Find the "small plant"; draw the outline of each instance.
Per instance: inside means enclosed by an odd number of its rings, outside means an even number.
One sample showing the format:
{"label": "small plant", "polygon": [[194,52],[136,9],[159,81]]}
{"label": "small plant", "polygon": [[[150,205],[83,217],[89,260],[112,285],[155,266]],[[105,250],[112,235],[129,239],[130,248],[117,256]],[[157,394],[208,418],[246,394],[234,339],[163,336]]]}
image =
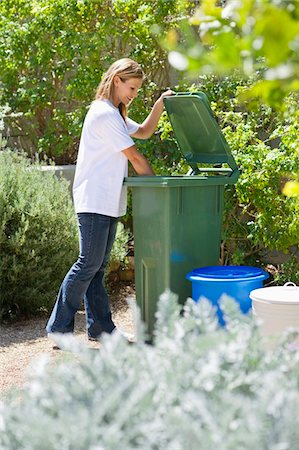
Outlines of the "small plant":
{"label": "small plant", "polygon": [[6,107],[0,106],[0,150],[6,146],[6,141],[3,137],[3,133],[2,133],[5,127],[4,122],[4,118],[9,109],[6,105]]}
{"label": "small plant", "polygon": [[59,181],[53,174],[42,172],[39,163],[32,163],[26,156],[8,150],[0,151],[0,320],[11,319],[17,316],[36,314],[45,311],[53,305],[60,283],[69,267],[76,258],[78,250],[78,244],[76,220],[71,199],[66,181]]}
{"label": "small plant", "polygon": [[110,254],[109,265],[108,269],[111,271],[117,271],[121,266],[125,267],[127,264],[128,244],[131,237],[131,232],[124,227],[123,223],[119,222],[117,228],[116,237]]}
{"label": "small plant", "polygon": [[287,261],[279,265],[276,269],[273,274],[274,282],[278,285],[282,285],[290,281],[298,285],[299,285],[299,275],[298,258],[294,255],[292,255]]}
{"label": "small plant", "polygon": [[128,345],[125,339],[117,335],[104,337],[99,351],[89,350],[73,340],[66,337],[58,342],[66,349],[73,351],[75,355],[54,364],[44,358],[34,368],[35,374],[22,391],[10,396],[0,403],[0,449],[59,450],[63,449],[90,450],[140,449],[153,450],[167,449],[180,450],[246,450],[259,449],[292,450],[298,447],[299,437],[298,420],[299,408],[298,397],[299,351],[291,342],[294,337],[290,334],[273,350],[267,350],[251,316],[241,316],[231,299],[224,300],[227,328],[218,328],[211,304],[204,299],[197,303],[187,299],[183,313],[175,295],[166,292],[160,299],[153,347],[144,343],[141,326],[138,327],[139,339],[135,345]]}

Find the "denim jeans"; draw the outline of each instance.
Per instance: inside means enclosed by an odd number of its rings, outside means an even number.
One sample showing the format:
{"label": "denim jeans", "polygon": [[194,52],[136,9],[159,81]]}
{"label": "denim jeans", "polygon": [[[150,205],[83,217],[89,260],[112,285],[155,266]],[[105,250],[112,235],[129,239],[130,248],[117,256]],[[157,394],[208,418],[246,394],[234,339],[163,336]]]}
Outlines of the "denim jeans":
{"label": "denim jeans", "polygon": [[103,332],[111,333],[114,329],[115,325],[112,320],[108,297],[104,284],[104,274],[109,258],[110,253],[115,237],[118,219],[116,218],[94,213],[79,213],[78,217],[80,252],[78,259],[73,265],[65,277],[62,283],[51,315],[46,328],[48,333],[55,333],[53,332],[66,333],[73,332],[74,328],[74,320],[75,314],[80,308],[83,299],[86,315],[86,327],[88,337],[95,338],[99,336]]}

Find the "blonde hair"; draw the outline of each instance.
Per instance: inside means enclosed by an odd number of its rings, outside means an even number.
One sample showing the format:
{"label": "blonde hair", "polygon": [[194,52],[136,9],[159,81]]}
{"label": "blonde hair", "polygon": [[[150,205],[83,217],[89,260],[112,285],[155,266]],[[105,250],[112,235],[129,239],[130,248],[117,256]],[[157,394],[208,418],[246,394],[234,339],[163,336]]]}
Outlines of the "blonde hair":
{"label": "blonde hair", "polygon": [[[117,75],[123,81],[133,78],[137,78],[144,81],[145,75],[140,65],[136,62],[128,58],[125,58],[115,61],[104,74],[100,83],[97,89],[95,99],[111,99],[113,95],[114,87],[113,79]],[[127,115],[127,107],[121,102],[118,108],[124,120]]]}

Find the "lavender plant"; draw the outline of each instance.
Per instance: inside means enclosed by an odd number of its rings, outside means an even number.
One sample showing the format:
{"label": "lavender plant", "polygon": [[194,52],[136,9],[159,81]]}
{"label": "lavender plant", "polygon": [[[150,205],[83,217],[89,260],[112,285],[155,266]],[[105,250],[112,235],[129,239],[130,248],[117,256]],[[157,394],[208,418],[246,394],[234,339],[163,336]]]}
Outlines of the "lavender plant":
{"label": "lavender plant", "polygon": [[72,201],[69,194],[68,185],[65,180],[58,181],[54,174],[41,172],[41,164],[37,161],[33,163],[24,153],[9,150],[5,148],[0,151],[0,322],[14,319],[22,316],[38,314],[52,307],[60,283],[66,272],[77,256],[78,248],[77,226]]}
{"label": "lavender plant", "polygon": [[267,350],[251,317],[240,315],[234,303],[228,298],[223,302],[227,323],[227,328],[219,328],[210,303],[203,298],[198,304],[188,298],[182,314],[175,295],[167,292],[160,299],[155,332],[154,345],[146,345],[140,321],[137,326],[139,337],[135,345],[130,345],[120,336],[104,336],[99,351],[86,349],[73,338],[60,339],[60,345],[74,354],[54,365],[44,358],[35,365],[35,374],[22,391],[11,395],[0,403],[0,449],[114,450],[119,449],[216,450],[258,449],[285,450],[298,448],[299,438],[298,421],[299,405],[298,398],[299,350],[290,345],[292,336],[288,335],[274,350]]}

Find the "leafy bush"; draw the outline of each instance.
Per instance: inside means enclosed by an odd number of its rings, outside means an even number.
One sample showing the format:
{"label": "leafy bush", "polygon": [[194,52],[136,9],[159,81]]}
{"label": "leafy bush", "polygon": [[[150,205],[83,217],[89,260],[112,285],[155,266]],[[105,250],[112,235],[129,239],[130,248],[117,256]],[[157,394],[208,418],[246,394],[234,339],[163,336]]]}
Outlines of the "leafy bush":
{"label": "leafy bush", "polygon": [[17,117],[8,116],[5,122],[9,125],[11,140],[16,136],[20,136],[14,141],[30,154],[38,151],[49,156],[57,162],[73,162],[76,158],[77,146],[86,109],[93,98],[103,73],[113,61],[125,56],[129,56],[141,63],[152,83],[148,83],[144,88],[143,101],[136,102],[134,109],[136,116],[145,116],[145,112],[152,103],[154,93],[157,89],[170,84],[169,66],[166,52],[158,45],[158,40],[151,32],[153,26],[161,24],[160,35],[164,35],[171,25],[177,23],[181,9],[190,10],[192,6],[189,1],[163,0],[41,0],[28,3],[23,0],[10,0],[6,2],[0,2],[0,104],[8,104],[15,113],[20,113]]}
{"label": "leafy bush", "polygon": [[[297,0],[250,0],[246,1],[226,0],[208,0],[195,3],[199,6],[191,17],[187,14],[180,23],[179,33],[175,26],[162,41],[164,47],[170,51],[169,58],[171,64],[179,70],[186,71],[193,76],[197,73],[231,74],[235,69],[240,70],[246,77],[258,73],[260,78],[247,89],[247,94],[260,97],[265,102],[279,107],[284,97],[291,92],[298,90],[299,62],[298,51],[299,19],[299,4]],[[285,26],[279,27],[282,20]]]}
{"label": "leafy bush", "polygon": [[[287,197],[281,192],[286,180],[292,178],[292,174],[298,173],[299,169],[298,136],[295,131],[299,125],[298,116],[291,116],[287,110],[284,118],[269,120],[273,115],[273,111],[265,111],[258,114],[241,114],[235,111],[219,113],[224,128],[224,132],[241,171],[241,176],[234,190],[230,192],[238,200],[234,202],[234,208],[229,201],[226,213],[226,230],[230,235],[230,244],[235,240],[236,246],[243,255],[249,254],[256,255],[263,248],[279,250],[289,252],[292,246],[298,249],[299,239],[299,224],[298,220],[299,204],[297,198]],[[262,128],[265,133],[261,139],[261,119],[263,119]],[[237,222],[237,227],[232,226]],[[248,238],[246,244],[244,238]],[[298,104],[297,99],[294,104]]]}
{"label": "leafy bush", "polygon": [[77,256],[78,248],[77,227],[72,203],[66,181],[58,181],[53,174],[42,172],[39,163],[33,163],[23,155],[6,150],[0,152],[0,320],[17,315],[34,314],[45,310],[53,304],[60,283],[66,272]]}
{"label": "leafy bush", "polygon": [[188,299],[182,316],[175,296],[166,293],[160,298],[155,335],[155,346],[146,345],[141,336],[135,345],[130,345],[120,336],[106,336],[102,341],[100,351],[88,350],[66,336],[60,343],[74,352],[75,358],[70,355],[54,365],[47,359],[42,359],[34,368],[35,374],[22,391],[5,399],[0,405],[0,448],[5,450],[22,449],[38,450],[42,447],[46,450],[77,449],[122,449],[225,450],[251,449],[292,450],[297,448],[299,438],[298,421],[299,406],[298,397],[299,351],[290,343],[294,336],[290,336],[273,350],[267,350],[250,316],[241,316],[229,299],[224,302],[228,322],[227,329],[218,329],[210,304],[204,299],[197,303]]}
{"label": "leafy bush", "polygon": [[298,257],[295,255],[291,255],[286,261],[281,263],[277,265],[277,267],[269,266],[270,272],[272,268],[272,273],[275,284],[279,285],[283,285],[287,282],[291,281],[297,285],[299,285],[299,270]]}
{"label": "leafy bush", "polygon": [[117,270],[121,265],[126,266],[126,259],[128,252],[128,244],[131,237],[131,234],[129,230],[125,228],[123,223],[119,222],[117,226],[117,230],[115,240],[110,254],[108,270]]}
{"label": "leafy bush", "polygon": [[[197,7],[191,17],[187,15],[180,23],[179,30],[175,27],[161,40],[163,47],[169,51],[169,59],[172,65],[194,79],[200,73],[216,74],[220,77],[230,76],[225,80],[225,85],[233,87],[234,82],[231,78],[236,70],[244,76],[243,89],[230,89],[226,98],[226,89],[217,89],[219,95],[216,99],[217,112],[220,113],[224,103],[230,104],[230,113],[219,115],[228,124],[227,137],[242,171],[242,175],[236,187],[228,190],[226,235],[232,248],[228,249],[228,257],[235,263],[242,263],[247,257],[255,259],[260,249],[264,247],[279,249],[287,252],[292,250],[297,261],[297,273],[299,268],[298,247],[298,213],[299,209],[298,156],[298,71],[299,2],[292,0],[253,0],[242,2],[232,0],[212,1],[197,2]],[[238,90],[246,102],[250,101],[255,110],[249,109],[240,103],[238,110],[231,108],[233,104],[237,106],[236,101]],[[294,97],[294,91],[297,95],[290,114],[287,97]],[[274,26],[281,22],[283,16],[285,27]],[[271,105],[274,109],[268,108],[264,105]],[[287,200],[284,195],[292,198]]]}
{"label": "leafy bush", "polygon": [[[223,231],[223,242],[221,260],[222,264],[261,264],[261,256],[265,249],[279,250],[289,254],[294,264],[284,265],[285,277],[291,280],[299,270],[298,252],[299,236],[299,203],[296,197],[286,197],[282,191],[286,180],[295,178],[299,172],[298,133],[299,122],[298,105],[298,96],[290,95],[281,106],[283,113],[259,102],[255,103],[242,100],[243,95],[254,80],[246,80],[235,73],[234,77],[202,76],[193,86],[179,85],[177,90],[203,91],[207,94],[216,117],[227,140],[241,172],[238,182],[233,186],[227,186],[225,192]],[[160,136],[171,144],[173,140],[173,134],[168,120],[165,116],[160,122]],[[177,167],[184,167],[179,154],[175,154]],[[185,167],[181,173],[186,173]]]}

